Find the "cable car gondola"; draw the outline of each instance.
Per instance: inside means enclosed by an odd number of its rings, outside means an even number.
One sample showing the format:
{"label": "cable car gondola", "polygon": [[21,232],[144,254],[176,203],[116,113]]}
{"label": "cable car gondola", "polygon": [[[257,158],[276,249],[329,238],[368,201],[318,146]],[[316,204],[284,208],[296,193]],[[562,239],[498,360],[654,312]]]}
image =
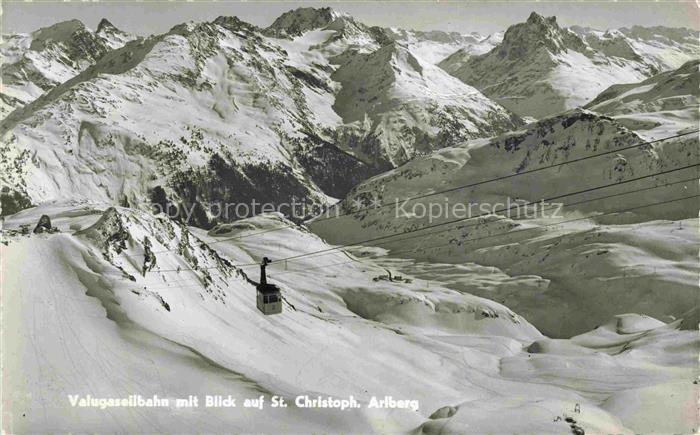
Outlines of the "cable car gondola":
{"label": "cable car gondola", "polygon": [[272,262],[267,257],[263,257],[261,265],[261,270],[260,283],[256,286],[257,292],[257,307],[263,314],[268,315],[277,314],[282,312],[282,298],[280,289],[276,285],[267,283],[266,276],[266,265]]}

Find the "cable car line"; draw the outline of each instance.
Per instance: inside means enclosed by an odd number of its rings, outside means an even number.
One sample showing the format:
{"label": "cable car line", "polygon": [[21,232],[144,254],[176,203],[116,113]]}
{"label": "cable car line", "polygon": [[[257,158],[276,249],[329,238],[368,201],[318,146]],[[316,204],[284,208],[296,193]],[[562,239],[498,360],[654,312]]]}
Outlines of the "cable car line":
{"label": "cable car line", "polygon": [[[291,260],[293,261],[300,258],[311,258],[348,247],[361,245],[372,241],[405,235],[432,228],[451,224],[493,214],[489,213],[435,224],[409,231],[387,235],[350,244],[346,244],[279,259],[272,262],[273,264]],[[569,196],[573,196],[640,180],[700,166],[700,164],[693,164],[631,179],[561,195],[551,198],[558,199]],[[657,186],[647,187],[591,199],[582,200],[577,202],[563,205],[564,207],[571,206],[623,195],[637,193],[643,191],[696,180],[698,176]],[[198,269],[185,268],[152,270],[148,272],[177,272],[191,270],[196,271],[216,269],[220,266],[214,266]],[[391,243],[436,234],[450,230],[449,228],[433,232],[420,234],[386,242]],[[258,266],[258,262],[234,264],[231,266],[239,268],[251,266]],[[520,207],[539,204],[542,200],[532,202],[522,205],[517,205]],[[497,210],[497,214],[514,208],[513,207],[503,210]],[[484,223],[476,223],[478,224],[466,225],[464,227],[481,225]],[[499,222],[500,221],[492,221],[488,223]],[[544,199],[544,201],[548,201],[552,199]]]}
{"label": "cable car line", "polygon": [[[562,208],[597,201],[614,197],[637,193],[658,188],[694,181],[698,179],[696,175],[696,177],[685,179],[661,185],[633,190],[615,194],[608,195],[591,199],[583,200],[576,202],[566,204],[562,204]],[[442,233],[451,230],[449,229],[443,229],[437,231],[410,236],[403,238],[391,240],[383,243],[389,244],[416,238],[419,238]],[[460,226],[459,229],[473,227],[477,227],[480,225],[487,225],[493,223],[498,223],[503,220],[496,220],[487,222]],[[284,258],[279,261],[289,260]],[[553,205],[548,208],[555,207]],[[509,234],[509,232],[503,234]],[[311,256],[312,259],[315,256]]]}
{"label": "cable car line", "polygon": [[[700,194],[670,200],[637,206],[620,210],[611,211],[593,216],[588,216],[532,227],[525,228],[517,230],[488,235],[482,237],[470,239],[463,239],[461,242],[462,244],[489,238],[510,235],[514,233],[535,230],[547,227],[556,226],[572,222],[583,220],[587,220],[601,216],[631,211],[636,209],[662,205],[674,202],[700,197]],[[338,265],[346,264],[354,262],[362,262],[362,259],[376,259],[384,257],[393,256],[398,253],[420,250],[429,250],[454,245],[453,243],[444,243],[427,247],[415,246],[410,248],[399,250],[393,250],[388,254],[372,257],[361,257],[355,260],[349,260],[342,262],[307,268],[291,270],[275,273],[276,276],[292,273],[300,273],[309,270]]]}
{"label": "cable car line", "polygon": [[421,228],[381,236],[367,239],[352,243],[339,245],[331,248],[328,248],[315,252],[300,254],[275,260],[276,262],[311,256],[312,254],[334,251],[345,247],[354,246],[398,236],[412,233],[432,228],[449,225],[463,221],[477,218],[512,210],[515,207],[526,207],[543,202],[548,202],[566,197],[590,192],[610,187],[637,181],[648,178],[694,167],[700,166],[700,164],[696,163],[694,164],[643,176],[609,184],[584,189],[574,192],[553,196],[524,204],[517,204],[506,209],[476,215],[428,225]]}
{"label": "cable car line", "polygon": [[[396,202],[367,207],[348,212],[326,217],[314,219],[310,223],[317,223],[332,219],[335,219],[369,210],[374,210],[394,205],[400,202],[412,201],[464,189],[504,180],[537,172],[586,160],[616,153],[655,143],[661,142],[686,136],[700,132],[700,130],[692,131],[636,144],[611,150],[596,154],[585,156],[570,160],[521,172],[514,173],[464,185],[456,186],[446,189],[419,195],[406,197],[401,199],[396,198]],[[289,224],[257,232],[218,239],[208,243],[210,245],[232,240],[237,240],[277,231],[298,226],[295,224]],[[156,251],[152,251],[153,254],[171,251],[178,248],[173,248]],[[137,254],[136,256],[142,256],[145,254]]]}
{"label": "cable car line", "polygon": [[[558,199],[590,192],[610,187],[637,181],[644,179],[679,171],[699,166],[699,163],[694,164],[646,175],[601,186],[586,189],[529,202],[525,204],[517,204],[508,208],[487,213],[482,213],[476,215],[428,225],[424,227],[402,232],[385,235],[355,242],[348,244],[344,244],[324,249],[282,258],[274,260],[272,263],[293,260],[333,251],[347,247],[359,245],[409,234],[433,228],[439,227],[477,218],[504,212],[509,211],[516,207],[525,207],[538,204],[543,201],[547,202]],[[258,264],[256,263],[233,265],[237,267],[253,266]],[[422,237],[429,234],[422,234],[418,237]]]}
{"label": "cable car line", "polygon": [[[700,130],[688,132],[664,138],[615,149],[596,154],[585,156],[564,162],[559,163],[532,169],[526,171],[513,173],[511,174],[468,184],[453,187],[439,191],[405,198],[402,202],[420,199],[468,188],[475,187],[493,182],[500,181],[541,171],[548,169],[582,161],[639,147],[643,145],[647,145],[700,132]],[[388,203],[377,206],[367,207],[340,215],[317,219],[313,221],[315,223],[348,215],[357,213],[368,210],[373,210],[390,206],[395,204]]]}
{"label": "cable car line", "polygon": [[[502,236],[506,236],[521,232],[538,230],[542,228],[558,226],[568,223],[585,220],[589,220],[598,217],[627,212],[639,209],[662,205],[694,198],[700,197],[699,194],[664,201],[651,203],[607,212],[598,214],[594,216],[585,216],[533,227],[523,228],[512,231],[501,232],[480,237],[462,240],[461,244]],[[275,273],[275,276],[284,275],[291,273],[301,273],[306,271],[352,263],[362,263],[363,258],[372,260],[384,257],[394,256],[395,254],[414,251],[422,249],[430,250],[453,245],[455,244],[449,242],[428,247],[413,246],[409,248],[398,250],[393,250],[387,254],[371,257],[361,257],[341,262],[322,265],[285,271]],[[649,190],[679,183],[687,181],[685,180],[664,185],[658,186],[653,188],[641,189],[608,196],[621,196],[630,193],[637,193],[643,190]],[[173,286],[163,286],[153,287],[146,286],[149,290],[158,289],[170,288]],[[189,282],[193,280],[180,280],[176,281],[170,281],[170,283]],[[602,197],[586,201],[589,202],[604,199],[608,197]],[[190,286],[183,286],[183,288],[199,286],[202,284],[195,284]],[[218,274],[214,274],[213,276],[219,277],[224,275]],[[376,265],[364,264],[367,266],[378,266]],[[182,269],[185,270],[195,270],[193,269]],[[259,263],[254,264],[259,266]]]}

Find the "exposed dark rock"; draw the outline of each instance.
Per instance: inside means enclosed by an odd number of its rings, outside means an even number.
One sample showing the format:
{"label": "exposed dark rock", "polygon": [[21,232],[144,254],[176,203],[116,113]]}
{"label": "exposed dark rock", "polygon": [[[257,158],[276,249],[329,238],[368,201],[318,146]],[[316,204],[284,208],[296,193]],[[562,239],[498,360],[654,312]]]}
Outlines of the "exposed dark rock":
{"label": "exposed dark rock", "polygon": [[152,251],[152,244],[149,238],[146,236],[143,241],[144,253],[144,263],[142,269],[142,275],[145,276],[146,272],[152,270],[155,266],[157,262],[156,256]]}
{"label": "exposed dark rock", "polygon": [[300,163],[312,179],[324,193],[337,198],[343,197],[356,185],[368,178],[391,168],[390,164],[372,166],[341,150],[332,144],[317,137],[309,137],[304,141],[298,141],[296,154]]}
{"label": "exposed dark rock", "polygon": [[6,186],[4,186],[0,195],[0,216],[8,216],[16,213],[22,210],[32,207],[32,204],[29,198],[25,195],[16,191],[12,191]]}
{"label": "exposed dark rock", "polygon": [[52,228],[50,218],[48,215],[42,215],[33,231],[36,234],[38,234],[46,232],[51,232]]}
{"label": "exposed dark rock", "polygon": [[296,212],[289,207],[280,207],[279,211],[291,218],[300,221],[311,215],[314,205],[318,203],[315,193],[287,166],[262,163],[241,164],[232,159],[214,153],[206,168],[192,169],[176,174],[169,182],[168,187],[174,196],[168,201],[160,190],[151,194],[161,204],[176,203],[175,212],[169,207],[169,214],[175,219],[181,222],[207,229],[214,227],[217,222],[230,222],[264,212],[277,211],[268,209],[263,210],[262,204],[274,204],[276,209],[280,204],[290,204],[294,201],[298,204],[305,203],[304,214],[299,206]]}
{"label": "exposed dark rock", "polygon": [[449,418],[453,416],[457,413],[458,408],[451,406],[445,406],[432,413],[428,418],[433,420],[438,419]]}
{"label": "exposed dark rock", "polygon": [[299,36],[307,31],[322,28],[328,25],[338,17],[338,14],[328,7],[319,8],[307,7],[301,7],[294,10],[286,12],[279,16],[264,32],[270,36],[283,37],[292,37]]}
{"label": "exposed dark rock", "polygon": [[114,207],[110,207],[103,213],[101,218],[96,223],[90,227],[75,234],[86,235],[92,239],[101,247],[106,258],[111,257],[110,251],[119,253],[126,249],[126,242],[131,237],[125,226],[123,219],[125,219]]}
{"label": "exposed dark rock", "polygon": [[308,85],[322,90],[328,92],[332,92],[328,85],[325,81],[321,80],[314,75],[310,73],[301,70],[292,66],[287,66],[287,70],[295,77],[300,80],[304,82]]}
{"label": "exposed dark rock", "polygon": [[493,51],[501,57],[513,60],[524,59],[528,53],[532,52],[542,47],[553,53],[557,53],[570,49],[582,52],[587,50],[585,43],[575,34],[559,27],[554,16],[545,18],[532,11],[527,21],[509,27],[504,35],[503,42]]}
{"label": "exposed dark rock", "polygon": [[96,31],[96,33],[101,33],[107,31],[113,31],[118,30],[110,21],[105,18],[102,18],[98,24]]}

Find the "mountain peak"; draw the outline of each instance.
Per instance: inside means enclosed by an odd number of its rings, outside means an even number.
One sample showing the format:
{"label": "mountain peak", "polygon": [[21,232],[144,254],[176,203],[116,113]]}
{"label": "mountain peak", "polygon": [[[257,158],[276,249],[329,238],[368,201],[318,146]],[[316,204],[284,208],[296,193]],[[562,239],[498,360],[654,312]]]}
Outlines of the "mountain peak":
{"label": "mountain peak", "polygon": [[420,61],[413,55],[405,44],[399,41],[393,40],[373,52],[369,53],[362,57],[362,68],[367,68],[367,64],[378,66],[382,66],[405,72],[412,71],[418,74],[422,74],[424,68]]}
{"label": "mountain peak", "polygon": [[57,23],[50,26],[39,29],[32,34],[33,38],[30,49],[36,51],[42,51],[50,41],[58,43],[70,41],[77,33],[87,31],[84,25],[80,20],[74,19]]}
{"label": "mountain peak", "polygon": [[379,56],[386,56],[390,57],[403,56],[409,59],[413,59],[412,62],[417,62],[414,55],[410,51],[408,47],[404,42],[395,40],[384,45],[373,53]]}
{"label": "mountain peak", "polygon": [[316,8],[312,7],[299,7],[299,8],[286,12],[279,16],[266,31],[274,36],[283,37],[292,37],[299,36],[308,31],[322,28],[327,26],[339,18],[345,16],[329,7]]}
{"label": "mountain peak", "polygon": [[244,21],[235,16],[218,16],[213,22],[213,23],[232,31],[237,31],[241,30],[252,31],[258,30],[258,28],[254,25]]}
{"label": "mountain peak", "polygon": [[99,33],[107,31],[114,31],[118,30],[110,21],[105,18],[102,18],[98,24],[96,31],[96,33]]}
{"label": "mountain peak", "polygon": [[540,37],[557,36],[564,31],[558,24],[555,16],[545,17],[534,12],[533,11],[525,22],[511,27],[519,26],[526,31],[535,34]]}
{"label": "mountain peak", "polygon": [[61,41],[66,39],[75,32],[86,28],[80,20],[72,19],[73,20],[62,21],[47,27],[40,28],[33,33],[34,39],[45,40],[52,39],[57,41]]}
{"label": "mountain peak", "polygon": [[582,40],[573,33],[559,27],[555,17],[544,17],[532,11],[526,22],[513,25],[505,32],[502,43],[495,49],[500,57],[514,60],[525,58],[530,53],[543,48],[554,54],[570,49],[583,52],[586,48]]}
{"label": "mountain peak", "polygon": [[533,11],[527,19],[526,23],[532,25],[554,25],[558,27],[555,16],[547,17],[540,15]]}
{"label": "mountain peak", "polygon": [[99,37],[106,45],[112,49],[120,48],[130,41],[136,39],[136,36],[123,31],[115,26],[108,20],[106,18],[102,18],[98,24],[95,35]]}

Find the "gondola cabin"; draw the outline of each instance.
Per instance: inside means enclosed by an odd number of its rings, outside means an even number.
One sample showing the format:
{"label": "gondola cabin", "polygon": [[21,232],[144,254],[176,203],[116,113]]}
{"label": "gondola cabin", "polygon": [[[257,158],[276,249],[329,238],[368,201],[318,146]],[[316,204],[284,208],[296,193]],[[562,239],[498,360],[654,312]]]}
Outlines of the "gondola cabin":
{"label": "gondola cabin", "polygon": [[277,314],[282,312],[282,298],[280,290],[276,285],[268,284],[266,278],[266,265],[272,262],[266,257],[264,257],[261,264],[261,271],[260,282],[257,286],[257,308],[265,315]]}

